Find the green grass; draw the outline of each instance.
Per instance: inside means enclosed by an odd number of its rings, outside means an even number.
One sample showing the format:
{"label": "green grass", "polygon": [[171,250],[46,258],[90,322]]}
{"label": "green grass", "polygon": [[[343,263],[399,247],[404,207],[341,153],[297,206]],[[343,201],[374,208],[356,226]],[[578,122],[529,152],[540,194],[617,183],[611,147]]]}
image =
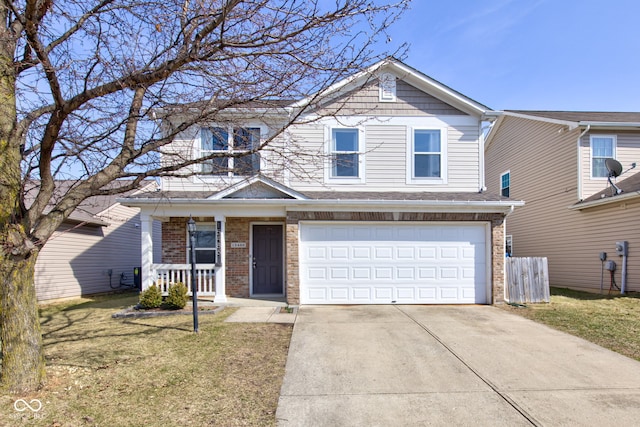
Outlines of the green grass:
{"label": "green grass", "polygon": [[636,293],[631,293],[625,296],[612,296],[589,293],[560,288],[551,288],[551,302],[547,304],[530,304],[523,308],[515,308],[511,306],[503,306],[507,310],[560,330],[585,339],[622,354],[640,361],[640,296]]}
{"label": "green grass", "polygon": [[[111,319],[113,313],[138,301],[136,296],[112,296],[42,307],[41,316],[47,362],[47,384],[42,390],[29,396],[0,396],[0,425],[69,426],[208,426],[275,425],[275,414],[292,329],[290,325],[229,323],[223,321],[233,310],[199,316],[199,334],[193,334],[192,316],[187,315],[123,320]],[[14,402],[20,398],[30,401],[35,398],[42,402],[42,409],[37,413],[15,411]]]}

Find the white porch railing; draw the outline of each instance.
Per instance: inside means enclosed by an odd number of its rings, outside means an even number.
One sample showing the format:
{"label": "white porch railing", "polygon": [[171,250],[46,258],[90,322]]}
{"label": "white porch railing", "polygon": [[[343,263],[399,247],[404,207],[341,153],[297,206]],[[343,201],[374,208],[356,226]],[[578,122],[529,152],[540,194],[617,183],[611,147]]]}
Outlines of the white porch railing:
{"label": "white porch railing", "polygon": [[[152,264],[150,270],[151,282],[156,284],[161,290],[163,295],[167,295],[169,285],[174,283],[181,282],[187,286],[188,294],[192,294],[191,264]],[[215,264],[196,264],[196,280],[198,296],[215,296],[215,283],[214,278],[215,274]]]}

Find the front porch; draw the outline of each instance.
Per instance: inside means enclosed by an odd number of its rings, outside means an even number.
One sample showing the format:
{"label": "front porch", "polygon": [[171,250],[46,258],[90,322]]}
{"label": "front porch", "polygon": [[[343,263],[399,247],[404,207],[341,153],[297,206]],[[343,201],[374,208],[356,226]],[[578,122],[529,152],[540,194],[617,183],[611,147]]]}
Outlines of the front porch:
{"label": "front porch", "polygon": [[[192,279],[191,264],[152,264],[149,273],[151,282],[160,288],[162,294],[166,296],[170,285],[180,282],[186,285],[188,291],[188,295],[192,295],[194,283]],[[196,264],[195,286],[199,297],[215,297],[215,271],[216,267],[215,264]]]}
{"label": "front porch", "polygon": [[[192,280],[187,227],[188,216],[172,216],[166,217],[141,215],[142,251],[141,277],[143,290],[155,284],[165,296],[171,284],[180,282],[186,285],[190,296],[196,287],[199,298],[211,298],[215,304],[227,303],[230,298],[264,298],[285,300],[285,220],[281,217],[228,217],[224,215],[208,216],[194,216],[198,229],[207,235],[199,235],[196,244],[196,280]],[[155,252],[153,233],[161,233],[161,239],[157,239]]]}

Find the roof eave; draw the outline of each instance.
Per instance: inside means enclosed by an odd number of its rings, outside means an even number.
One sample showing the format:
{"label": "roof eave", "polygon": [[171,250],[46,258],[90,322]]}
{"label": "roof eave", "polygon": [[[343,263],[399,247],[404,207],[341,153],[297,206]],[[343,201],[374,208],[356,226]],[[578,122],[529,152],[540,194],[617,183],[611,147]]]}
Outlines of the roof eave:
{"label": "roof eave", "polygon": [[628,200],[640,197],[640,191],[635,191],[631,192],[625,193],[619,195],[608,197],[603,197],[603,198],[586,202],[580,202],[575,204],[568,207],[568,209],[573,210],[582,210],[594,207],[606,205]]}
{"label": "roof eave", "polygon": [[426,210],[456,212],[510,213],[514,208],[524,206],[524,201],[491,201],[437,200],[391,200],[317,199],[298,200],[292,199],[223,199],[219,200],[201,199],[140,199],[130,198],[120,200],[123,205],[142,208],[150,206],[167,205],[183,206],[188,205],[210,205],[217,204],[223,206],[271,206],[282,205],[288,210],[300,209],[305,210],[316,210],[320,209],[337,210],[346,210],[355,208],[368,209],[380,207],[404,211],[417,210]]}

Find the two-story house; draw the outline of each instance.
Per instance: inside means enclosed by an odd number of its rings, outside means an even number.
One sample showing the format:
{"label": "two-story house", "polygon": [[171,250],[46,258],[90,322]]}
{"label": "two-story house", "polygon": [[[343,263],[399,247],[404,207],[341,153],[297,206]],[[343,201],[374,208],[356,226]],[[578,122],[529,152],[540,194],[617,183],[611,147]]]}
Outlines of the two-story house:
{"label": "two-story house", "polygon": [[[162,191],[130,197],[123,203],[141,208],[143,288],[182,280],[190,287],[187,222],[191,216],[197,221],[196,255],[198,295],[215,295],[215,301],[224,302],[229,297],[285,297],[290,304],[492,303],[503,299],[504,217],[522,203],[484,191],[483,123],[496,119],[495,112],[397,60],[389,59],[330,87],[327,91],[301,100],[242,105],[226,111],[230,119],[187,128],[165,151],[163,162],[170,164],[172,155],[191,159],[213,151],[230,154],[193,166],[187,175],[162,179]],[[152,220],[162,221],[162,261],[152,263]],[[266,140],[271,143],[255,154],[241,155]],[[297,117],[293,125],[281,129],[291,116]]]}
{"label": "two-story house", "polygon": [[[640,258],[637,252],[640,248],[640,175],[635,165],[640,159],[640,113],[573,112],[559,111],[505,111],[494,124],[486,139],[487,186],[489,190],[517,199],[525,200],[526,205],[510,216],[507,222],[507,250],[517,257],[539,256],[548,258],[549,273],[551,285],[597,292],[615,290],[625,282],[626,291],[640,291]],[[622,174],[609,183],[608,158],[616,159],[622,167]],[[616,252],[616,241],[628,243],[628,255],[626,260]],[[617,264],[613,275],[606,269],[605,261],[613,261]],[[622,269],[626,263],[626,275]]]}

